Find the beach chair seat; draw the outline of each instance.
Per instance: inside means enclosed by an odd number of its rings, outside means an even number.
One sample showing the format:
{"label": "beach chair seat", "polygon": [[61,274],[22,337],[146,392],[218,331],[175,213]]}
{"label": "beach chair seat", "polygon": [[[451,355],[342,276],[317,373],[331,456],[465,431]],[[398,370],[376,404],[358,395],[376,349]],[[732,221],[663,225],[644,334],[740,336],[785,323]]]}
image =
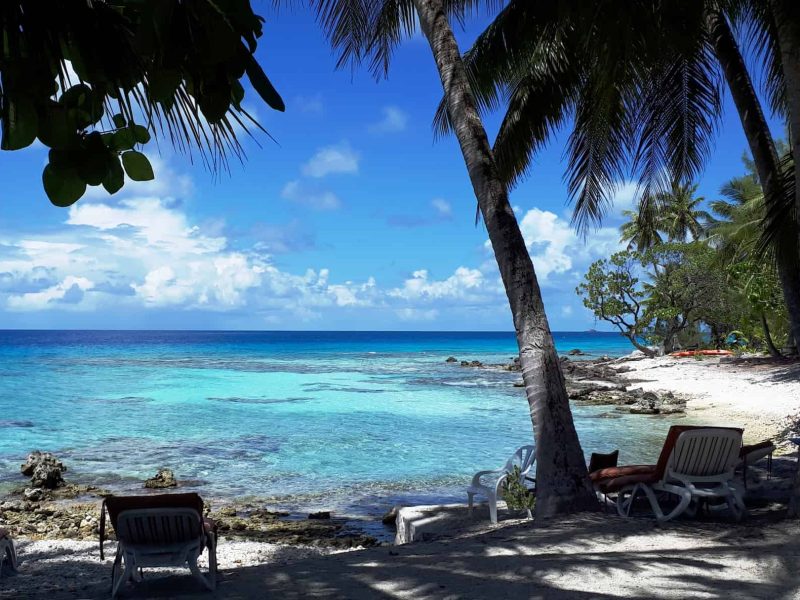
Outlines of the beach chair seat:
{"label": "beach chair seat", "polygon": [[[597,471],[590,476],[596,488],[607,494],[617,492],[616,504],[619,515],[629,516],[635,499],[641,492],[645,495],[657,519],[661,522],[669,521],[683,513],[693,511],[699,501],[707,502],[717,500],[726,504],[738,521],[746,511],[740,492],[732,485],[734,470],[739,460],[742,430],[734,428],[687,426],[671,426],[656,465],[633,465]],[[664,493],[677,496],[678,505],[665,515],[655,493]]]}
{"label": "beach chair seat", "polygon": [[7,530],[0,528],[0,576],[1,578],[5,567],[15,572],[17,568],[17,558],[14,544]]}
{"label": "beach chair seat", "polygon": [[[118,541],[117,551],[112,568],[112,598],[117,595],[123,584],[129,581],[140,581],[143,567],[164,567],[187,566],[192,574],[209,590],[214,590],[216,585],[216,527],[213,521],[203,518],[203,501],[197,493],[165,494],[146,496],[112,496],[104,500],[101,514],[100,533],[100,559],[104,559],[103,546],[105,531],[105,517],[107,512]],[[208,574],[203,574],[196,563],[205,548],[208,552],[209,560]]]}
{"label": "beach chair seat", "polygon": [[535,488],[535,447],[531,445],[526,445],[517,449],[502,468],[491,470],[480,471],[475,474],[467,491],[470,514],[472,513],[474,497],[478,495],[486,498],[489,505],[491,523],[497,523],[497,500],[502,497],[502,488],[509,474],[513,472],[515,466],[520,468],[520,480],[526,487]]}

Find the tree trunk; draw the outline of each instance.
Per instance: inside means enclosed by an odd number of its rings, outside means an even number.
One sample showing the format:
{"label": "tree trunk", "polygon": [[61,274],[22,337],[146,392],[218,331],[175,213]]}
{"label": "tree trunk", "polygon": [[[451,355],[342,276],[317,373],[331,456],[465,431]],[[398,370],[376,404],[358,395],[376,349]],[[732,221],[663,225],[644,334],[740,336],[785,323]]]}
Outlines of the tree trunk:
{"label": "tree trunk", "polygon": [[431,47],[444,90],[448,112],[466,164],[469,175],[496,259],[512,312],[520,354],[521,367],[536,441],[537,473],[537,516],[549,516],[559,513],[598,508],[588,476],[585,460],[574,425],[559,359],[556,353],[533,265],[508,198],[506,188],[499,175],[468,81],[458,46],[440,0],[413,0],[422,29]]}
{"label": "tree trunk", "polygon": [[626,336],[635,348],[645,354],[646,356],[651,358],[656,356],[656,352],[649,348],[650,347],[645,346],[638,342],[635,334]]}
{"label": "tree trunk", "polygon": [[772,357],[779,358],[783,357],[783,356],[779,349],[774,345],[766,316],[762,311],[761,313],[761,322],[766,344],[769,352]]}
{"label": "tree trunk", "polygon": [[[726,80],[738,112],[752,154],[767,206],[773,205],[782,194],[779,161],[772,137],[761,106],[737,43],[724,15],[719,12],[711,12],[709,16],[709,24],[716,55],[723,69]],[[800,342],[800,259],[800,245],[794,253],[794,261],[784,253],[776,252],[778,273],[789,318],[793,338]],[[795,156],[800,156],[795,149]]]}

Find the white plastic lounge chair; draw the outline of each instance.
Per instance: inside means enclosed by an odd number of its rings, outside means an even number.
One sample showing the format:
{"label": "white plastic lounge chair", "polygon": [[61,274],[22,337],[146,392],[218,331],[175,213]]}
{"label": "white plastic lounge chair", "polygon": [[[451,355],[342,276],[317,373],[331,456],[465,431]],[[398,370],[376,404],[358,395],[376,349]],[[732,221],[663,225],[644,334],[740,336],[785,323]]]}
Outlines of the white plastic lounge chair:
{"label": "white plastic lounge chair", "polygon": [[[619,491],[617,501],[618,512],[623,516],[629,516],[633,501],[639,492],[643,492],[659,522],[669,521],[685,512],[693,512],[697,505],[690,506],[693,501],[719,499],[725,502],[737,520],[741,519],[746,509],[740,493],[732,484],[735,469],[738,463],[742,440],[742,431],[738,429],[708,427],[692,428],[672,426],[658,463],[650,474],[642,474],[638,482],[631,482]],[[664,515],[655,492],[665,492],[679,497],[679,504],[670,512]],[[667,452],[669,452],[664,469],[660,468]]]}
{"label": "white plastic lounge chair", "polygon": [[17,567],[17,560],[15,548],[13,542],[8,533],[5,529],[0,528],[0,576],[2,578],[3,570],[7,565],[12,571],[16,571]]}
{"label": "white plastic lounge chair", "polygon": [[487,498],[490,511],[490,519],[492,523],[497,523],[497,501],[502,495],[502,487],[507,477],[513,470],[514,466],[518,466],[520,470],[520,479],[522,483],[528,482],[535,484],[534,472],[535,458],[535,448],[532,444],[518,448],[501,469],[480,471],[473,476],[471,484],[467,489],[468,501],[470,513],[472,513],[474,496],[479,495]]}
{"label": "white plastic lounge chair", "polygon": [[[116,534],[118,544],[112,572],[112,598],[116,596],[123,584],[130,580],[141,581],[141,568],[149,567],[188,566],[192,574],[210,590],[214,590],[216,583],[216,537],[213,522],[203,518],[203,503],[198,494],[166,494],[150,496],[109,497],[104,502]],[[209,550],[209,571],[206,576],[198,569],[197,560],[205,548]],[[102,511],[100,536],[101,560],[105,523],[105,510]]]}

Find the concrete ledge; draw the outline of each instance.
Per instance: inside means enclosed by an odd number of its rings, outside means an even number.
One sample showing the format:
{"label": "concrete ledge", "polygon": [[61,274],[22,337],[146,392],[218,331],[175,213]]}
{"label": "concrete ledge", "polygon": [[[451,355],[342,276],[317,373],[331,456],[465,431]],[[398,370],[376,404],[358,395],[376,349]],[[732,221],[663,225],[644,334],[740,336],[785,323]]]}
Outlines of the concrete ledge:
{"label": "concrete ledge", "polygon": [[[445,505],[425,505],[399,508],[396,521],[397,531],[394,544],[400,545],[418,541],[429,541],[476,529],[487,529],[492,527],[489,517],[488,505],[476,505],[471,516],[467,504],[449,504]],[[498,510],[506,508],[501,501],[498,505]]]}

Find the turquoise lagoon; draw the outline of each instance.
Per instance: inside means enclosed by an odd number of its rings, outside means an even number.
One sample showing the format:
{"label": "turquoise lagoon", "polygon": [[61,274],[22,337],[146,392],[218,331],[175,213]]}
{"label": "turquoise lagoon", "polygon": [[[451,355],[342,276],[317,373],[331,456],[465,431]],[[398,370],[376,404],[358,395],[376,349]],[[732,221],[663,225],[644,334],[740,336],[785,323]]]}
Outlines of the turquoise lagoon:
{"label": "turquoise lagoon", "polygon": [[[466,368],[444,361],[448,356],[486,362],[507,362],[517,350],[511,333],[3,331],[0,340],[0,490],[23,483],[17,467],[31,449],[52,450],[68,464],[70,481],[101,485],[120,492],[133,492],[161,466],[171,467],[179,478],[208,497],[261,496],[275,506],[295,509],[332,508],[348,514],[372,514],[395,502],[422,502],[461,499],[463,487],[474,470],[498,466],[518,446],[531,441],[531,426],[523,390],[512,386],[519,374]],[[620,446],[622,462],[654,460],[669,421],[617,413],[610,407],[574,407],[575,418],[584,451],[609,451]],[[578,347],[591,356],[627,354],[632,348],[619,334],[590,332],[554,334],[560,353]]]}

